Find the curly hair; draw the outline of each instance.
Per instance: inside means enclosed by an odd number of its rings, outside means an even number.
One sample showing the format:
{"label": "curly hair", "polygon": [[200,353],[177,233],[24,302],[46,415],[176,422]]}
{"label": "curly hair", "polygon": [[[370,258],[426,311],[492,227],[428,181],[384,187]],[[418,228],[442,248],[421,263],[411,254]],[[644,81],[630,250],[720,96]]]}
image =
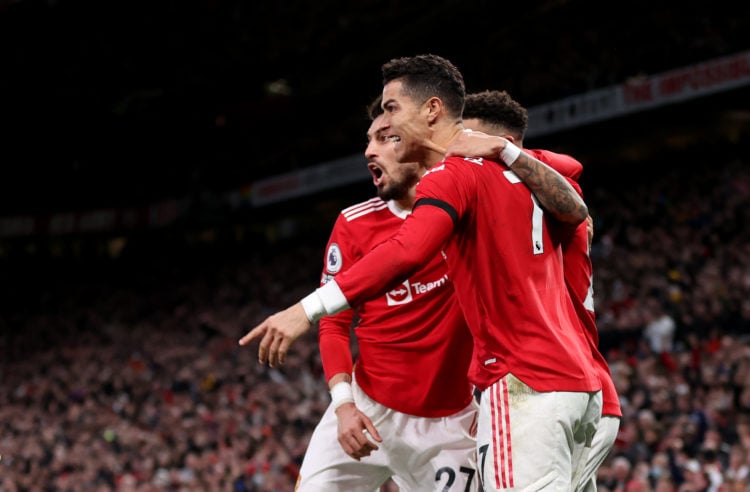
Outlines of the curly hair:
{"label": "curly hair", "polygon": [[506,91],[488,90],[483,92],[473,93],[466,96],[463,114],[463,119],[477,119],[486,124],[501,128],[520,141],[525,135],[528,125],[528,117],[527,110],[510,96]]}

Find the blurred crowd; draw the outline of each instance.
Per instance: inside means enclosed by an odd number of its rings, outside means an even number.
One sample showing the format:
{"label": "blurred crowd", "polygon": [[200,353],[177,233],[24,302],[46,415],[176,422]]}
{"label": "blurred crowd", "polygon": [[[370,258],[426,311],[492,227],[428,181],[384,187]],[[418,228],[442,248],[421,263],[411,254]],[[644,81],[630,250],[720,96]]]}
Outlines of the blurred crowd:
{"label": "blurred crowd", "polygon": [[286,249],[275,256],[224,263],[205,259],[202,265],[148,269],[131,265],[78,281],[72,273],[68,279],[48,288],[41,298],[30,300],[33,306],[5,306],[2,319],[0,414],[0,491],[144,491],[179,490],[212,491],[291,490],[312,428],[330,402],[313,334],[297,345],[287,364],[276,371],[260,365],[252,348],[239,349],[236,341],[247,329],[277,308],[296,300],[314,284],[320,259],[308,246]]}
{"label": "blurred crowd", "polygon": [[685,156],[684,165],[661,171],[652,165],[628,170],[632,178],[621,177],[620,188],[590,188],[589,202],[596,222],[592,256],[595,267],[595,297],[601,349],[607,358],[621,400],[624,416],[616,445],[599,474],[601,491],[676,491],[685,492],[750,491],[750,263],[750,173],[745,162],[729,155],[724,165],[704,166],[702,156]]}
{"label": "blurred crowd", "polygon": [[[77,264],[47,271],[46,275],[5,287],[0,329],[0,491],[36,491],[291,491],[311,432],[329,402],[314,331],[296,343],[285,366],[273,370],[257,363],[257,345],[239,348],[237,339],[268,314],[297,300],[317,284],[324,242],[296,240],[239,255],[206,254],[154,261],[119,260],[106,265]],[[750,239],[750,173],[746,163],[728,154],[719,164],[629,169],[607,182],[583,183],[595,225],[592,253],[602,353],[608,358],[625,415],[615,447],[598,474],[600,492],[722,492],[750,490]]]}

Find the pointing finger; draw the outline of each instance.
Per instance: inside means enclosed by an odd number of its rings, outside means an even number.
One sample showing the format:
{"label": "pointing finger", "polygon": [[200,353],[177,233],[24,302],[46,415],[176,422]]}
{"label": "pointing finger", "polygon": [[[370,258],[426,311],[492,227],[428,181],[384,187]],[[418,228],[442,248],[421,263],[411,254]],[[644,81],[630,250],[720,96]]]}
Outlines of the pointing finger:
{"label": "pointing finger", "polygon": [[239,345],[243,346],[248,344],[253,340],[265,333],[266,329],[266,324],[264,322],[254,328],[242,337],[239,341]]}

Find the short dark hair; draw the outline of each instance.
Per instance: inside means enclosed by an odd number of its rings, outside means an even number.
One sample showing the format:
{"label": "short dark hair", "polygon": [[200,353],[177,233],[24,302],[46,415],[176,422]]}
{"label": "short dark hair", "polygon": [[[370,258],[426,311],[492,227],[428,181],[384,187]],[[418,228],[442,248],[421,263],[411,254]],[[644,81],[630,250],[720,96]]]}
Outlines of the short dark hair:
{"label": "short dark hair", "polygon": [[366,108],[367,114],[371,121],[376,119],[379,116],[385,112],[381,106],[382,100],[382,94],[376,97]]}
{"label": "short dark hair", "polygon": [[401,79],[406,93],[412,98],[421,103],[434,96],[440,98],[449,115],[459,119],[463,111],[465,95],[465,86],[462,74],[450,61],[437,55],[430,54],[411,57],[394,58],[382,66],[383,85],[397,79]]}
{"label": "short dark hair", "polygon": [[482,92],[473,93],[466,96],[463,114],[463,119],[478,119],[487,124],[503,128],[515,138],[522,141],[528,128],[528,117],[527,110],[510,96],[506,91],[487,90]]}

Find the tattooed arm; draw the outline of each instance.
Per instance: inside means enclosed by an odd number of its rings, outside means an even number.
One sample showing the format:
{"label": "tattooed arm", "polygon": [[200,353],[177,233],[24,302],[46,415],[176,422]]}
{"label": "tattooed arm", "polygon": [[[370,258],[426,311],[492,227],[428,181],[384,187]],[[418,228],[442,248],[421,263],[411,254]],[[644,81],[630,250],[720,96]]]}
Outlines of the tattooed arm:
{"label": "tattooed arm", "polygon": [[559,221],[566,224],[577,225],[583,222],[588,215],[588,209],[582,198],[565,177],[554,169],[513,144],[505,138],[476,131],[472,132],[460,132],[451,142],[445,150],[446,155],[483,157],[498,161],[498,155],[531,190],[537,198],[543,208]]}
{"label": "tattooed arm", "polygon": [[549,166],[522,151],[512,163],[512,170],[532,191],[539,201],[541,206],[561,222],[574,225],[579,224],[585,220],[588,215],[588,209],[582,198],[571,185],[566,178]]}

